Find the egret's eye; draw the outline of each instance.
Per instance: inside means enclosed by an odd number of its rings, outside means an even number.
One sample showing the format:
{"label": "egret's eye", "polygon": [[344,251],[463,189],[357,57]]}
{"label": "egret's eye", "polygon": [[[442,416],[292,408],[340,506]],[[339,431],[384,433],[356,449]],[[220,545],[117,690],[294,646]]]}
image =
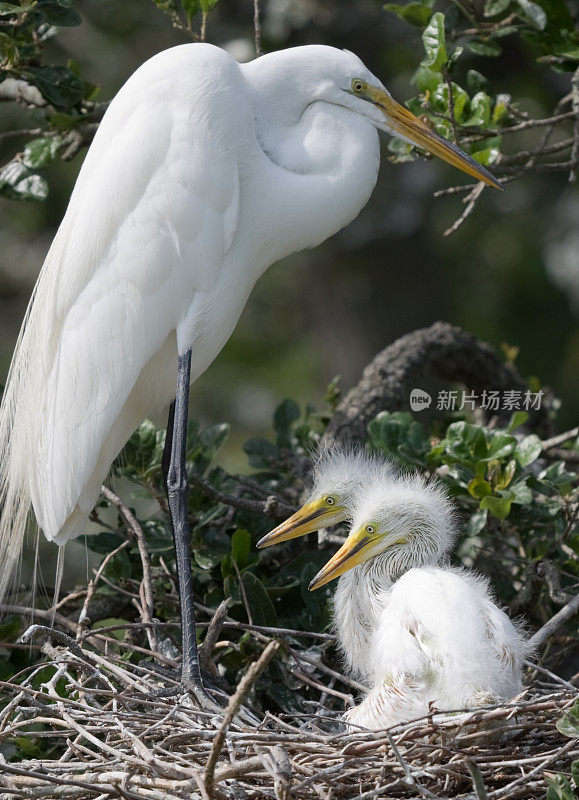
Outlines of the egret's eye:
{"label": "egret's eye", "polygon": [[365,531],[366,533],[371,535],[375,533],[375,526],[371,524],[369,524],[365,526]]}
{"label": "egret's eye", "polygon": [[332,506],[336,504],[336,498],[333,496],[327,496],[325,499],[325,504],[328,506]]}
{"label": "egret's eye", "polygon": [[362,93],[366,91],[367,86],[365,82],[359,79],[354,79],[352,82],[352,90],[357,93]]}

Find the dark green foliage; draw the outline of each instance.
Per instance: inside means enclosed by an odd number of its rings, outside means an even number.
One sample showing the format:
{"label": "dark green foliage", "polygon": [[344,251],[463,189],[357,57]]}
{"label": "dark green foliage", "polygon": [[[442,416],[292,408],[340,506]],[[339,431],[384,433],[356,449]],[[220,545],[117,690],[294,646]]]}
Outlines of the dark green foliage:
{"label": "dark green foliage", "polygon": [[[25,92],[27,113],[34,138],[0,170],[0,196],[9,199],[43,201],[48,195],[48,184],[38,170],[45,168],[74,145],[67,157],[72,157],[82,145],[90,142],[95,129],[87,127],[80,138],[69,133],[83,124],[98,122],[103,113],[93,102],[99,89],[93,84],[84,82],[77,64],[70,61],[67,65],[43,64],[43,54],[46,43],[58,34],[59,28],[79,25],[82,21],[81,16],[71,7],[75,0],[42,0],[19,3],[0,3],[0,16],[2,23],[0,34],[0,84],[11,79],[10,89],[4,101],[12,99],[16,102],[21,93]],[[39,138],[37,129],[40,125],[42,131]]]}
{"label": "dark green foliage", "polygon": [[[575,71],[579,64],[579,36],[564,0],[487,0],[481,17],[471,5],[459,3],[436,12],[434,0],[425,0],[404,5],[386,4],[384,8],[409,23],[423,28],[422,39],[424,55],[413,77],[413,82],[420,94],[405,103],[414,113],[427,118],[435,130],[446,138],[454,139],[480,163],[489,166],[496,162],[503,146],[501,131],[511,126],[520,119],[516,105],[509,95],[493,92],[492,85],[481,73],[461,68],[474,55],[484,59],[494,59],[502,54],[504,37],[518,37],[523,47],[531,47],[537,58],[557,71]],[[400,162],[413,158],[411,146],[402,140],[392,139],[389,144],[392,160]]]}

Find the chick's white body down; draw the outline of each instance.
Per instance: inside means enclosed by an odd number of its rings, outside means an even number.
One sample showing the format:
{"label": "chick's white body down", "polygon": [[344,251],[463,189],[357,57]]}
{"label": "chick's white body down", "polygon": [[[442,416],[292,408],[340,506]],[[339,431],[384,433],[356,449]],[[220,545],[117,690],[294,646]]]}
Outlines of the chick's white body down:
{"label": "chick's white body down", "polygon": [[371,562],[360,565],[341,577],[334,599],[335,616],[341,621],[337,631],[344,656],[350,668],[370,688],[364,700],[346,715],[348,722],[370,729],[379,729],[420,717],[434,709],[447,711],[473,707],[511,698],[521,691],[521,664],[526,648],[525,635],[493,601],[486,581],[470,572],[449,567],[427,566],[411,568],[396,580],[391,580],[379,557]]}

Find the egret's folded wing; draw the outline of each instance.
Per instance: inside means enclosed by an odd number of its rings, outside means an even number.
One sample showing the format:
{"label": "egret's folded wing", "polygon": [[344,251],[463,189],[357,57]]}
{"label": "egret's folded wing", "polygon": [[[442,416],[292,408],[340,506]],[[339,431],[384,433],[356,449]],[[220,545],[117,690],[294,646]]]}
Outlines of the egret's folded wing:
{"label": "egret's folded wing", "polygon": [[[112,106],[102,124],[81,173],[64,220],[45,263],[28,321],[27,344],[33,402],[27,413],[35,418],[29,439],[31,462],[31,495],[36,516],[48,539],[57,536],[92,474],[105,440],[144,368],[186,315],[196,293],[210,291],[219,277],[223,256],[233,240],[238,217],[239,183],[235,147],[225,151],[218,141],[197,138],[193,119],[177,104],[144,97],[127,116]],[[165,390],[170,398],[173,386]]]}

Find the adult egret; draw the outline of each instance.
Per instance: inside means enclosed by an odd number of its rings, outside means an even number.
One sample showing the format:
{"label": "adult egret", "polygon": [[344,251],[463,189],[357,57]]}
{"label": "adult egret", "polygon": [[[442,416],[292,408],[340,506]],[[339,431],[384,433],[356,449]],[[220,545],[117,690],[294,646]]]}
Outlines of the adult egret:
{"label": "adult egret", "polygon": [[272,53],[242,66],[221,49],[205,43],[175,47],[151,58],[133,74],[112,101],[84,161],[66,213],[46,259],[27,312],[11,366],[0,417],[0,556],[3,566],[0,590],[4,590],[19,555],[30,505],[45,536],[60,545],[81,534],[113,460],[138,424],[173,401],[166,446],[167,489],[175,542],[183,638],[182,682],[202,703],[211,704],[202,685],[197,656],[190,566],[185,447],[189,386],[212,362],[231,334],[255,282],[270,264],[299,249],[316,246],[351,221],[367,202],[376,181],[379,162],[377,128],[404,138],[490,185],[498,185],[485,169],[397,103],[354,54],[323,46],[308,46]]}
{"label": "adult egret", "polygon": [[[359,487],[351,510],[352,526],[347,540],[310,583],[312,591],[341,575],[333,600],[335,628],[347,665],[370,689],[361,704],[346,713],[347,722],[370,729],[378,729],[426,715],[433,706],[442,711],[471,707],[511,698],[521,690],[521,664],[529,649],[523,632],[493,601],[486,580],[464,569],[452,568],[444,561],[455,539],[454,511],[443,489],[419,476],[384,474],[377,478],[373,474]],[[312,529],[307,520],[302,528],[292,528],[293,536]],[[323,483],[324,462],[318,464],[317,480]]]}

